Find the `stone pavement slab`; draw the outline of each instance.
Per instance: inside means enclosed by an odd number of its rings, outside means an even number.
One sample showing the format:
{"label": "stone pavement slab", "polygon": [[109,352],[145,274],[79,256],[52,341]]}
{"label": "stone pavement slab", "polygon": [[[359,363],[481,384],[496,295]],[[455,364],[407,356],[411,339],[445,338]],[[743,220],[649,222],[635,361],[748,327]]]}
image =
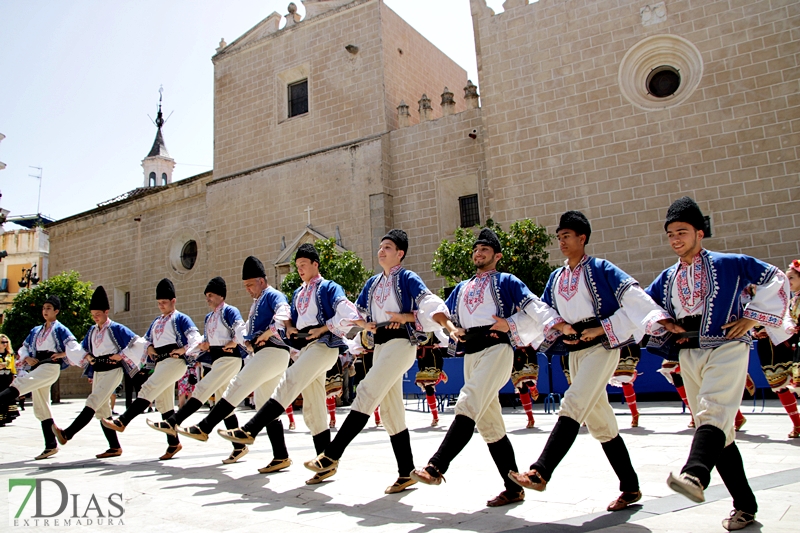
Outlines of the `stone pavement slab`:
{"label": "stone pavement slab", "polygon": [[[485,444],[477,433],[446,474],[447,482],[437,487],[415,486],[401,494],[385,495],[382,491],[398,477],[388,435],[372,421],[346,451],[337,474],[324,484],[308,486],[303,482],[312,476],[301,464],[315,455],[312,440],[298,411],[296,431],[286,431],[286,440],[294,465],[285,471],[268,475],[256,472],[272,458],[268,439],[262,433],[241,463],[222,465],[231,445],[214,434],[206,444],[183,438],[184,449],[168,462],[156,459],[166,448],[165,436],[147,427],[144,418],[161,419],[157,413],[145,413],[119,435],[124,451],[121,457],[97,461],[93,456],[107,448],[98,422],[94,421],[54,456],[44,461],[31,460],[44,448],[40,427],[29,407],[18,420],[0,430],[0,482],[7,496],[0,498],[0,512],[9,517],[4,531],[83,531],[98,530],[223,532],[316,532],[424,533],[429,531],[494,533],[509,532],[601,532],[652,533],[724,531],[719,523],[732,509],[729,495],[715,474],[705,504],[697,505],[667,489],[665,481],[670,470],[678,470],[686,458],[693,433],[677,402],[669,403],[640,403],[640,428],[629,429],[630,416],[625,405],[613,404],[644,493],[642,504],[618,513],[605,512],[606,505],[618,495],[617,481],[599,445],[584,429],[543,493],[528,491],[524,503],[491,509],[484,504],[504,488]],[[791,424],[778,401],[767,401],[765,410],[746,402],[742,407],[749,420],[737,439],[760,506],[758,523],[745,531],[795,533],[800,519],[800,439],[787,439]],[[535,405],[536,428],[526,429],[522,409],[504,409],[504,416],[520,469],[536,460],[557,418]],[[450,407],[441,414],[441,427],[429,428],[430,414],[416,411],[417,401],[409,401],[407,415],[416,465],[423,466],[440,444],[454,415]],[[24,507],[20,519],[14,520],[27,490],[18,482],[41,485],[41,515],[55,515],[62,497],[57,480],[68,496],[64,511],[55,517],[33,519],[36,495]],[[83,401],[70,400],[52,407],[56,423],[67,425],[82,410]],[[207,414],[205,407],[186,422],[191,425]],[[252,417],[253,410],[239,410],[241,423]],[[348,409],[337,409],[337,421],[342,424]],[[106,501],[118,492],[117,508]]]}

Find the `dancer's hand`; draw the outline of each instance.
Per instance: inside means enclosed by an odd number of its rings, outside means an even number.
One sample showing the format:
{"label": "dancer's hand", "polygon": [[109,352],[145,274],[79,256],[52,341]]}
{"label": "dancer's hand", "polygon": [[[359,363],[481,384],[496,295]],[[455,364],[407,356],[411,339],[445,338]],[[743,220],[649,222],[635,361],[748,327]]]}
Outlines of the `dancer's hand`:
{"label": "dancer's hand", "polygon": [[726,338],[731,339],[742,337],[758,323],[754,319],[742,318],[726,324],[722,326],[722,329],[727,329]]}
{"label": "dancer's hand", "polygon": [[465,335],[466,331],[464,328],[456,328],[450,332],[450,338],[454,340],[456,342],[464,342],[463,335]]}

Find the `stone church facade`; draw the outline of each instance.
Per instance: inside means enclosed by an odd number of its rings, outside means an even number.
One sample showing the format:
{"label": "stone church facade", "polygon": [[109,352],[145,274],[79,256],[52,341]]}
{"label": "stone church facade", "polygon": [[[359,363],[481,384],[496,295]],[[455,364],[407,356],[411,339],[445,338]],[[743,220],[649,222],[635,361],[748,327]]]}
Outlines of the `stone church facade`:
{"label": "stone church facade", "polygon": [[[663,217],[670,202],[685,193],[694,196],[710,219],[712,235],[707,244],[710,249],[751,254],[781,267],[800,254],[795,228],[800,224],[798,47],[800,8],[792,1],[674,0],[647,4],[647,0],[508,0],[497,15],[481,0],[471,0],[481,98],[463,70],[378,0],[305,0],[305,20],[290,8],[284,29],[276,12],[231,43],[221,42],[214,57],[214,171],[176,182],[148,181],[148,169],[157,163],[145,157],[145,186],[119,199],[50,225],[50,273],[71,269],[110,292],[113,317],[142,333],[157,312],[154,300],[157,280],[168,276],[176,283],[179,308],[200,322],[206,311],[202,291],[208,279],[220,274],[229,282],[228,301],[246,313],[250,302],[240,286],[241,263],[251,253],[263,259],[273,285],[285,271],[293,248],[305,241],[331,236],[375,269],[378,239],[392,226],[406,230],[412,239],[407,264],[436,289],[445,283],[429,269],[434,249],[459,225],[465,204],[473,201],[482,222],[490,217],[504,226],[526,217],[554,231],[559,214],[568,209],[584,210],[594,227],[590,252],[614,261],[645,284],[675,259],[663,235]],[[170,155],[156,151],[162,169]]]}

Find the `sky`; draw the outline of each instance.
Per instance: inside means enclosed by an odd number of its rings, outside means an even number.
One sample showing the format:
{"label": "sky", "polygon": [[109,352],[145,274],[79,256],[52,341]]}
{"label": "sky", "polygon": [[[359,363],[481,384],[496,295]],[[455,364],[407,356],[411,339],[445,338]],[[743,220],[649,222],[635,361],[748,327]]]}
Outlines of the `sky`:
{"label": "sky", "polygon": [[[159,89],[163,85],[164,137],[170,156],[176,160],[173,181],[213,169],[213,67],[211,58],[223,37],[229,44],[274,11],[285,16],[289,0],[138,0],[134,1],[80,0],[7,0],[0,3],[0,132],[7,136],[0,144],[0,160],[8,166],[0,172],[0,207],[11,211],[11,217],[36,213],[40,201],[39,212],[56,220],[94,208],[99,203],[143,185],[141,162],[153,144]],[[478,84],[469,0],[385,0],[386,4],[467,71],[471,81]],[[488,0],[488,6],[501,13],[503,0]],[[296,0],[299,13],[305,14],[301,2]]]}

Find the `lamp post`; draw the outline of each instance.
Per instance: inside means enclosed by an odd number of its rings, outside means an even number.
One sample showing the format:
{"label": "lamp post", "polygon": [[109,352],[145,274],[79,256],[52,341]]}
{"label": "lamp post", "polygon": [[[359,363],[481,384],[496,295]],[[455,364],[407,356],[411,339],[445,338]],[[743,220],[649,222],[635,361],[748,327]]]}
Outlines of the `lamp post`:
{"label": "lamp post", "polygon": [[31,287],[39,283],[40,279],[36,273],[37,264],[35,262],[31,267],[27,269],[23,269],[23,273],[22,278],[18,283],[21,288]]}

